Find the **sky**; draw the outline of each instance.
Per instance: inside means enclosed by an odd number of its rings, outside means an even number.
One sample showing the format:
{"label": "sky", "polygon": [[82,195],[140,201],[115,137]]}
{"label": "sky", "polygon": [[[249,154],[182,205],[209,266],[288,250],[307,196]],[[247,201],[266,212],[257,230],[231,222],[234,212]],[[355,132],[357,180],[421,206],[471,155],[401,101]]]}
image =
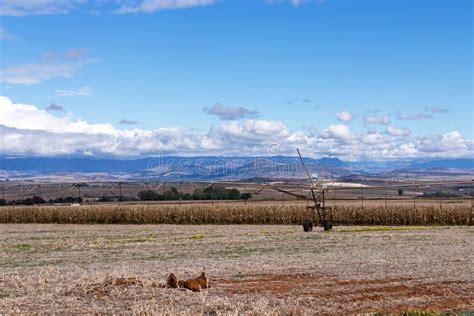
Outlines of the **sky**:
{"label": "sky", "polygon": [[2,0],[0,6],[0,155],[7,156],[82,156],[135,158],[162,154],[187,156],[204,155],[242,156],[251,155],[294,155],[297,147],[312,157],[337,157],[348,160],[373,160],[442,157],[474,157],[473,108],[472,1],[466,0],[306,0],[279,1],[253,0]]}

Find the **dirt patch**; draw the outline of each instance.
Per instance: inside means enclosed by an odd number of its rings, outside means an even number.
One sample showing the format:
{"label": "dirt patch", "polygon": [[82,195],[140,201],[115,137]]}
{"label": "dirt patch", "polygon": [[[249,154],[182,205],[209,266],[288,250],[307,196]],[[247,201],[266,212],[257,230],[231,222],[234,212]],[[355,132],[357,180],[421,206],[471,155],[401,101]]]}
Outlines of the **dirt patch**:
{"label": "dirt patch", "polygon": [[348,300],[355,306],[359,306],[361,311],[367,311],[366,306],[376,307],[383,304],[383,312],[401,312],[413,309],[424,311],[445,311],[456,310],[471,307],[474,299],[474,282],[458,281],[451,281],[431,282],[420,279],[409,278],[387,279],[340,279],[334,276],[329,276],[321,274],[264,274],[260,275],[253,275],[238,279],[216,279],[215,284],[230,295],[265,294],[278,298],[301,297],[308,297],[330,301],[334,305],[347,305]]}

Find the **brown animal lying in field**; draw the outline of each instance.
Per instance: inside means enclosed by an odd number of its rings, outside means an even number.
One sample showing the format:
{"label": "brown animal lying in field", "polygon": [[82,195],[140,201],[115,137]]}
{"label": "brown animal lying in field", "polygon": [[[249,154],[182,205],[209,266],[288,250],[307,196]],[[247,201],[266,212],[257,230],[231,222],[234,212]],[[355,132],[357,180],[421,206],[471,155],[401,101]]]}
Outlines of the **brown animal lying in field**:
{"label": "brown animal lying in field", "polygon": [[200,276],[196,278],[192,278],[187,280],[178,280],[175,274],[173,273],[170,274],[167,280],[167,287],[170,288],[180,288],[187,289],[193,291],[199,291],[202,289],[208,288],[209,287],[209,283],[206,275],[203,271]]}
{"label": "brown animal lying in field", "polygon": [[171,273],[168,278],[166,287],[171,288],[178,288],[178,281],[176,275],[173,273]]}

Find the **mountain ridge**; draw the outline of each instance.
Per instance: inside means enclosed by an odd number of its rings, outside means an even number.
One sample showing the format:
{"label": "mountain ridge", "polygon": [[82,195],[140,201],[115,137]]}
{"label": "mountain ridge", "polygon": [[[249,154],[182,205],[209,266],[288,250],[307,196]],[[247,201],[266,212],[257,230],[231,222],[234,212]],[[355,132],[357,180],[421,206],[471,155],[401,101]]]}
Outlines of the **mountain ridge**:
{"label": "mountain ridge", "polygon": [[[132,175],[136,178],[147,178],[185,180],[223,180],[252,178],[261,176],[287,178],[300,177],[306,173],[298,157],[292,156],[238,157],[208,156],[183,157],[179,156],[163,156],[161,157],[150,157],[135,159],[121,159],[82,157],[0,157],[0,169],[6,178],[13,173],[37,175],[43,175],[73,173],[95,173]],[[405,172],[421,173],[431,171],[441,172],[461,171],[474,171],[474,160],[470,158],[434,159],[429,158],[386,161],[362,161],[356,162],[344,161],[335,157],[326,157],[322,158],[303,158],[310,172],[316,175],[323,175],[333,177],[347,176],[351,174],[361,174],[370,175],[386,173],[394,174],[398,170]]]}

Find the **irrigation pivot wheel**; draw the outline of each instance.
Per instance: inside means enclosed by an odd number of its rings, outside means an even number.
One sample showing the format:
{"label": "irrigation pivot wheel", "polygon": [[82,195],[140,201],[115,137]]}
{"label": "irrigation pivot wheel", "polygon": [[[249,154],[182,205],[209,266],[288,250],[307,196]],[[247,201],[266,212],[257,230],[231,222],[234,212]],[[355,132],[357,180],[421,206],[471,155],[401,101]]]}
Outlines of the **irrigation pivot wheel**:
{"label": "irrigation pivot wheel", "polygon": [[313,228],[313,221],[310,219],[305,219],[303,223],[303,226],[304,232],[312,232]]}

